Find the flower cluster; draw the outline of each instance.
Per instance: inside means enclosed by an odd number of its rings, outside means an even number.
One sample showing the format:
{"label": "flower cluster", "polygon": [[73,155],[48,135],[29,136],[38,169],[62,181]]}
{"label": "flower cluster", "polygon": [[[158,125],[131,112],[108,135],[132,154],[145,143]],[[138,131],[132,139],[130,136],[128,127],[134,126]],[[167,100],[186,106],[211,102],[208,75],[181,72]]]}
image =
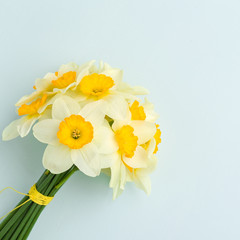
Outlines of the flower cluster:
{"label": "flower cluster", "polygon": [[33,93],[20,99],[16,104],[20,118],[12,122],[3,132],[3,140],[10,140],[18,136],[25,137],[30,131],[33,126],[33,135],[41,142],[48,144],[43,156],[43,166],[54,174],[59,174],[69,169],[74,165],[85,174],[92,177],[98,176],[103,171],[111,175],[110,186],[113,190],[114,200],[124,189],[126,182],[133,182],[149,194],[151,189],[149,175],[154,169],[156,165],[156,153],[158,149],[158,145],[161,141],[161,131],[155,122],[158,116],[155,112],[153,105],[146,99],[142,104],[137,95],[144,95],[149,92],[141,87],[132,87],[122,81],[123,74],[122,70],[110,67],[108,64],[100,62],[99,68],[95,65],[95,61],[91,61],[81,66],[74,63],[62,65],[57,72],[47,74],[42,78],[36,80]]}

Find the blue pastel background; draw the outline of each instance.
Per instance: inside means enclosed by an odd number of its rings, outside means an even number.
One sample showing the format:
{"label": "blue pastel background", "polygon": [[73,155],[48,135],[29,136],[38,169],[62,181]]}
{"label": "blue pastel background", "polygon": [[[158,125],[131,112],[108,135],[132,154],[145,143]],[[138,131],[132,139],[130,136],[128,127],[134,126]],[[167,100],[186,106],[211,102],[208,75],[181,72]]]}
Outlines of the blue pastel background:
{"label": "blue pastel background", "polygon": [[[14,103],[22,96],[31,92],[35,79],[50,71],[55,72],[61,64],[74,61],[80,64],[92,59],[103,60],[115,67],[124,68],[124,80],[133,85],[142,85],[148,88],[152,94],[148,98],[155,103],[157,111],[160,115],[159,123],[162,131],[162,143],[158,154],[159,162],[157,170],[152,174],[152,194],[148,197],[132,184],[128,184],[124,193],[116,201],[112,201],[112,191],[108,187],[109,178],[105,176],[90,178],[80,174],[75,174],[57,195],[54,200],[42,214],[29,238],[33,240],[73,239],[138,240],[152,239],[171,240],[211,240],[240,239],[239,220],[240,210],[239,206],[240,198],[240,150],[239,146],[240,122],[239,104],[240,72],[240,2],[236,0],[99,0],[78,1],[44,0],[39,1],[27,0],[0,0],[0,131],[17,116],[15,112]],[[41,160],[45,145],[37,142],[30,133],[28,137],[7,142],[0,141],[0,189],[10,186],[26,193],[43,171]],[[8,190],[0,195],[0,216],[12,209],[21,196]]]}

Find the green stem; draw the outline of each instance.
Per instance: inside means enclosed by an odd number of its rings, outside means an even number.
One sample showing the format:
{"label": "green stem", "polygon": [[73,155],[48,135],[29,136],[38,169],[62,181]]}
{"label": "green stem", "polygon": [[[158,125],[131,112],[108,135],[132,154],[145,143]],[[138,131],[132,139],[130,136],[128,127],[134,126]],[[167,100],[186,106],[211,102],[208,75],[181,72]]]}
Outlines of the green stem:
{"label": "green stem", "polygon": [[[0,232],[3,228],[8,222],[12,217],[18,210],[18,209],[9,214],[8,215],[2,222],[0,225]],[[38,187],[39,185],[39,183],[40,185],[45,178],[46,178],[49,173],[49,172],[47,169],[42,175],[38,181],[37,184]],[[15,208],[17,207],[28,199],[27,195],[26,197],[23,198],[15,207]]]}
{"label": "green stem", "polygon": [[32,201],[28,201],[28,202],[19,208],[19,209],[13,216],[1,231],[0,234],[0,239],[2,239],[4,235],[8,232],[13,225],[18,219],[27,209],[30,206],[31,202]]}
{"label": "green stem", "polygon": [[[16,213],[19,209],[16,209],[16,210],[7,215],[7,216],[2,222],[0,225],[0,233],[1,231],[9,221]],[[25,196],[15,207],[15,208],[17,207],[28,199],[28,196]]]}
{"label": "green stem", "polygon": [[31,231],[35,224],[41,213],[45,207],[46,206],[41,206],[39,205],[36,207],[35,214],[31,220],[33,221],[30,222],[30,226],[26,229],[26,232],[22,239],[22,240],[26,240],[28,237]]}
{"label": "green stem", "polygon": [[77,171],[78,171],[78,168],[74,166],[71,170],[72,171],[69,171],[66,175],[55,187],[55,189],[58,189],[59,190],[66,181]]}
{"label": "green stem", "polygon": [[[27,239],[32,229],[41,213],[45,207],[29,201],[11,214],[8,215],[5,219],[0,225],[0,239],[9,240],[20,240]],[[57,192],[70,177],[73,173],[79,170],[74,166],[69,170],[61,174],[52,174],[48,171],[45,171],[36,184],[37,190],[46,196],[54,196]],[[18,205],[19,205],[28,199],[27,195],[22,200]]]}
{"label": "green stem", "polygon": [[17,239],[18,233],[19,235],[19,230],[18,230],[20,225],[25,218],[25,217],[29,210],[27,208],[24,213],[25,214],[21,214],[21,215],[13,225],[4,237],[4,240],[10,240]]}
{"label": "green stem", "polygon": [[[19,233],[21,236],[21,233],[23,229],[28,221],[31,215],[33,214],[37,204],[33,203],[32,204],[29,208],[24,218],[19,225],[13,236],[12,236],[11,240],[20,239]],[[50,187],[53,181],[54,183],[54,178],[58,177],[58,175],[54,176],[56,175],[51,174],[51,175],[49,174],[47,178],[45,180],[44,179],[40,185],[39,183],[39,189],[41,189],[44,194],[45,195],[46,195],[45,192],[49,187],[49,185]],[[49,184],[50,182],[50,185]]]}
{"label": "green stem", "polygon": [[[25,215],[26,214],[22,214],[14,224],[3,238],[3,240],[8,240],[12,239],[12,235],[13,235],[15,231],[18,227],[22,220],[24,219]],[[25,212],[27,212],[26,210]]]}
{"label": "green stem", "polygon": [[37,181],[36,185],[38,188],[41,183],[42,185],[42,182],[46,179],[50,172],[48,171],[50,170],[45,170],[44,172],[38,181]]}
{"label": "green stem", "polygon": [[[0,226],[0,239],[8,232],[11,227],[14,227],[15,222],[19,219],[24,212],[25,211],[27,211],[30,206],[32,202],[33,201],[29,201],[18,209],[17,209],[14,211],[12,213],[9,217],[9,218],[4,221],[3,222]],[[38,184],[40,189],[43,189],[46,185],[47,187],[49,183],[53,177],[49,174],[46,174],[46,171],[45,171],[37,183]],[[27,196],[25,196],[22,200],[18,205],[18,206],[30,198]]]}
{"label": "green stem", "polygon": [[34,211],[36,204],[32,203],[32,205],[30,206],[23,219],[18,226],[16,232],[15,230],[14,234],[11,238],[11,240],[14,240],[19,239],[19,235],[21,232],[23,228],[27,222],[29,218]]}
{"label": "green stem", "polygon": [[[59,174],[58,178],[56,178],[56,183],[55,180],[53,184],[52,184],[44,195],[48,195],[46,194],[50,189],[49,196],[54,196],[64,183],[69,179],[72,174],[78,170],[75,166],[66,173],[66,172],[62,174]],[[43,206],[37,205],[36,210],[35,208],[34,214],[31,215],[31,217],[28,222],[25,226],[18,240],[23,240],[27,239],[31,231],[35,224],[41,213],[45,207],[46,206]]]}

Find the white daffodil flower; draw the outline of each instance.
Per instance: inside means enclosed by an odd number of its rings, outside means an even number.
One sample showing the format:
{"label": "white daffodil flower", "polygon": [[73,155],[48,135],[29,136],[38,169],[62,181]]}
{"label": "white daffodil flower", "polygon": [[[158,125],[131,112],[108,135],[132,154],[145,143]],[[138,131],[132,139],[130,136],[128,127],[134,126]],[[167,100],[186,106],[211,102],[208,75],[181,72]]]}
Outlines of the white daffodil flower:
{"label": "white daffodil flower", "polygon": [[46,93],[41,97],[37,98],[36,100],[29,104],[23,104],[18,110],[18,115],[23,117],[16,120],[15,120],[7,126],[4,130],[2,134],[2,138],[4,141],[8,141],[13,139],[19,136],[24,137],[28,135],[33,125],[38,121],[40,121],[44,119],[51,118],[51,106],[56,99],[60,97],[63,98],[67,98],[69,97],[61,93],[59,93],[53,96],[49,97]]}
{"label": "white daffodil flower", "polygon": [[137,187],[138,187],[146,192],[145,193],[149,195],[151,191],[151,181],[149,175],[151,173],[155,170],[157,163],[157,159],[156,154],[158,150],[158,145],[161,141],[161,132],[158,125],[155,124],[156,128],[155,134],[154,134],[153,138],[144,144],[140,145],[147,151],[147,156],[146,161],[147,167],[145,168],[137,168],[133,170],[129,176],[128,181],[131,181],[135,183]]}
{"label": "white daffodil flower", "polygon": [[110,166],[110,162],[105,163],[103,156],[107,156],[115,151],[117,146],[113,140],[114,139],[114,135],[108,124],[104,122],[104,116],[98,109],[99,103],[91,103],[81,108],[79,104],[73,99],[67,96],[64,98],[59,98],[53,103],[52,110],[52,119],[43,120],[36,124],[33,129],[34,136],[41,142],[48,144],[43,157],[43,164],[45,168],[50,170],[52,173],[57,174],[61,173],[69,169],[74,164],[86,175],[94,177],[100,174],[101,168]]}
{"label": "white daffodil flower", "polygon": [[127,121],[129,122],[121,121],[114,121],[112,128],[115,134],[115,140],[118,146],[118,151],[112,156],[113,162],[111,169],[111,174],[110,187],[113,188],[113,197],[114,199],[122,192],[127,181],[131,181],[131,176],[135,171],[137,169],[143,169],[148,168],[149,157],[147,151],[144,147],[144,144],[151,140],[154,136],[156,131],[155,123],[148,122],[140,120]]}
{"label": "white daffodil flower", "polygon": [[124,121],[119,121],[115,120],[112,125],[113,130],[115,133],[115,138],[119,147],[118,152],[113,156],[114,161],[111,167],[111,176],[110,187],[113,188],[113,197],[114,199],[122,192],[127,181],[133,181],[139,187],[149,194],[151,190],[151,187],[149,175],[156,165],[156,159],[155,154],[158,149],[158,145],[161,141],[161,132],[157,125],[154,123],[158,116],[155,112],[152,104],[145,99],[145,103],[141,104],[136,100],[132,103],[129,104],[129,108],[127,116]]}
{"label": "white daffodil flower", "polygon": [[80,97],[82,102],[83,98],[86,102],[90,102],[102,100],[102,104],[99,106],[104,113],[108,116],[113,119],[122,120],[126,118],[128,109],[127,99],[134,99],[138,98],[134,95],[145,94],[149,92],[143,88],[137,87],[129,87],[122,82],[123,72],[121,69],[113,68],[106,63],[100,62],[99,69],[93,64],[89,69],[89,73],[84,76],[80,81],[76,89],[71,93],[74,98]]}
{"label": "white daffodil flower", "polygon": [[144,120],[150,122],[155,122],[159,117],[159,115],[155,112],[154,107],[154,106],[151,102],[150,103],[146,97],[143,104],[142,102],[140,105],[140,102],[136,100],[129,103],[129,107],[131,114],[131,119],[134,120]]}
{"label": "white daffodil flower", "polygon": [[[23,104],[18,110],[19,117],[20,116],[24,116],[19,119],[15,120],[11,123],[3,130],[2,137],[3,141],[8,141],[13,139],[19,136],[24,137],[29,133],[32,127],[36,121],[45,118],[49,115],[49,111],[47,110],[46,109],[47,105],[46,104],[47,99],[47,95],[43,95],[43,96],[37,99],[30,104],[29,105]],[[41,107],[43,111],[39,112],[39,110]]]}

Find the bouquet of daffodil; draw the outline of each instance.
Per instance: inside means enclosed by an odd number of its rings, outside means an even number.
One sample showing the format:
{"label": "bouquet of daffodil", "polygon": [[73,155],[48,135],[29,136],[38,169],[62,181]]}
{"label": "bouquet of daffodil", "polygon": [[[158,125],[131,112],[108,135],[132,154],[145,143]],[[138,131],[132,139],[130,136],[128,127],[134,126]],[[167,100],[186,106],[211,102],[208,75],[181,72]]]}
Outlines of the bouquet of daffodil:
{"label": "bouquet of daffodil", "polygon": [[127,182],[133,182],[149,195],[151,188],[149,174],[154,170],[157,161],[156,156],[158,145],[161,141],[161,131],[155,122],[158,116],[155,112],[153,105],[146,99],[141,103],[137,95],[144,95],[149,92],[141,87],[132,87],[122,81],[123,72],[119,69],[110,67],[108,64],[100,62],[99,68],[95,65],[93,60],[81,66],[74,63],[62,65],[57,72],[47,74],[42,78],[36,80],[33,93],[20,99],[16,104],[19,118],[4,129],[2,137],[5,141],[19,137],[25,137],[33,127],[33,133],[36,139],[47,145],[46,149],[43,155],[43,165],[46,170],[35,185],[30,189],[28,194],[17,192],[26,196],[22,200],[5,218],[0,225],[0,238],[5,240],[26,239],[42,211],[51,201],[56,193],[72,174],[79,171],[91,177],[97,177],[102,171],[111,177],[109,186],[113,189],[113,199],[122,193]]}

